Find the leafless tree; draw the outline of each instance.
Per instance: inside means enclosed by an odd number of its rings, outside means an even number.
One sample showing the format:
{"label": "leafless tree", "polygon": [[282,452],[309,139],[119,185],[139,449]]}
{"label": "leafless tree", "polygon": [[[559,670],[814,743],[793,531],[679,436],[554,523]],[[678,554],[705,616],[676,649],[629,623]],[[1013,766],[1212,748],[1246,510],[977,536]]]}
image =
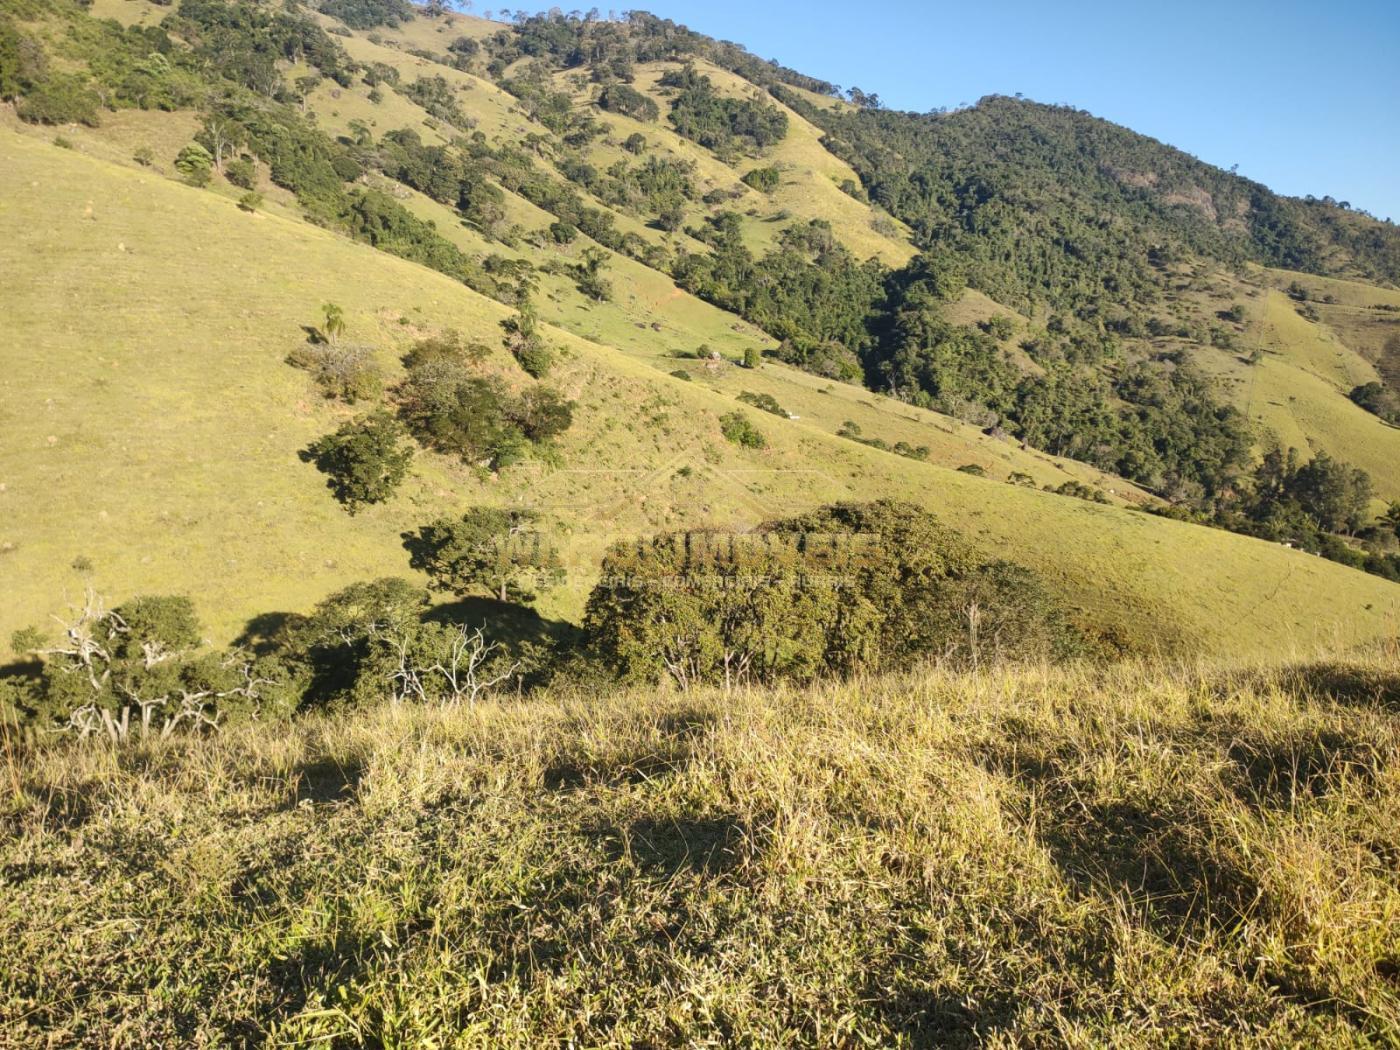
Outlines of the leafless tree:
{"label": "leafless tree", "polygon": [[106,610],[100,598],[90,586],[85,590],[84,605],[74,608],[75,615],[69,622],[58,616],[53,617],[62,626],[66,644],[51,648],[35,650],[36,656],[66,656],[70,662],[66,667],[71,673],[84,673],[94,691],[101,691],[110,679],[112,657],[109,645],[117,634],[127,632],[126,624],[115,611]]}
{"label": "leafless tree", "polygon": [[[451,627],[445,655],[429,664],[415,649],[415,638],[410,633],[371,632],[394,651],[395,659],[393,668],[387,676],[392,685],[391,700],[396,704],[411,700],[425,702],[440,696],[443,706],[456,707],[464,702],[470,707],[481,697],[511,677],[520,666],[518,661],[494,673],[489,673],[486,666],[499,647],[497,643],[487,641],[481,628],[469,629],[465,624]],[[441,690],[432,687],[439,679],[442,684]]]}
{"label": "leafless tree", "polygon": [[[90,587],[82,604],[68,621],[56,617],[63,628],[64,644],[36,651],[37,655],[63,658],[59,666],[64,673],[81,675],[92,693],[89,700],[74,707],[57,731],[76,733],[81,740],[102,732],[114,743],[125,742],[135,733],[146,739],[154,734],[165,740],[183,725],[218,729],[220,717],[217,701],[237,696],[256,701],[262,688],[272,682],[255,676],[252,662],[241,652],[231,653],[224,662],[224,669],[236,669],[241,683],[225,689],[194,689],[180,683],[150,694],[144,682],[113,681],[113,641],[131,630],[118,612],[105,609],[101,600]],[[145,670],[189,654],[152,641],[141,644],[141,661]]]}
{"label": "leafless tree", "polygon": [[213,158],[215,170],[223,173],[222,165],[226,155],[231,155],[235,149],[243,140],[245,133],[243,127],[238,122],[219,115],[212,115],[205,120],[204,131],[210,145],[210,152]]}
{"label": "leafless tree", "polygon": [[464,625],[457,625],[445,660],[435,663],[430,670],[441,675],[447,687],[446,706],[457,706],[465,700],[468,706],[473,706],[478,697],[510,678],[520,665],[518,661],[491,677],[485,675],[485,664],[498,647],[496,642],[488,643],[479,627],[471,631]]}

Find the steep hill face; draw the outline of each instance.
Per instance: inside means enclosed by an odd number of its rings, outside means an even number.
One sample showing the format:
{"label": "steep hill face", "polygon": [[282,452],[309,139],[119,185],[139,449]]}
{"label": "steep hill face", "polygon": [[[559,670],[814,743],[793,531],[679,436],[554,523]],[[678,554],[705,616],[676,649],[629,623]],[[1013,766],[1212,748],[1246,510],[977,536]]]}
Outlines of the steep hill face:
{"label": "steep hill face", "polygon": [[828,133],[827,145],[858,169],[871,196],[910,224],[921,248],[951,241],[970,261],[970,272],[1010,300],[1074,308],[1098,297],[1100,287],[1121,302],[1158,286],[1155,262],[1189,253],[1231,265],[1247,260],[1275,267],[1393,284],[1400,276],[1400,229],[1329,200],[1285,198],[1246,178],[1208,165],[1177,149],[1076,109],[994,96],[960,112],[923,115],[847,106],[822,108],[792,96],[793,104]]}
{"label": "steep hill face", "polygon": [[[5,631],[44,619],[90,577],[112,593],[198,590],[206,621],[225,639],[258,613],[300,610],[353,579],[410,572],[400,534],[433,517],[480,504],[541,509],[558,535],[570,578],[540,604],[547,618],[577,619],[601,550],[612,539],[669,528],[742,528],[832,499],[907,498],[935,510],[984,549],[1039,568],[1093,630],[1137,648],[1248,653],[1373,638],[1391,630],[1395,586],[1285,547],[1140,513],[1169,499],[1191,514],[1237,505],[1255,454],[1276,441],[1367,468],[1380,495],[1400,499],[1400,433],[1347,397],[1355,386],[1387,379],[1391,292],[1353,278],[1388,274],[1391,229],[1329,206],[1290,202],[1086,115],[1001,100],[937,119],[856,109],[816,81],[646,15],[622,23],[548,16],[508,25],[370,0],[304,8],[186,0],[172,8],[136,0],[28,0],[0,20],[4,185],[7,360],[3,410],[15,439],[6,466]],[[397,498],[348,516],[299,452],[363,410],[330,399],[287,362],[329,301],[394,388],[412,346],[454,330],[482,350],[478,368],[510,396],[545,385],[573,404],[573,426],[509,464],[422,451]],[[523,368],[518,325],[528,314],[555,361],[544,379]],[[1262,213],[1271,207],[1301,254],[1269,254]],[[763,437],[761,450],[734,442],[722,421],[736,413]],[[1258,267],[1251,259],[1340,276],[1321,277]]]}

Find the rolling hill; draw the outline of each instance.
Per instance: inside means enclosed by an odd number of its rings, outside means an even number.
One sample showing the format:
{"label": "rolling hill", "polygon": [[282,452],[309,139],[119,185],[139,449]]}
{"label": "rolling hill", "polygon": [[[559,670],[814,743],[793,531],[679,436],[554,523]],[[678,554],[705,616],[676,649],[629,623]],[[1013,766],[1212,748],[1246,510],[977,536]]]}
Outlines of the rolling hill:
{"label": "rolling hill", "polygon": [[509,24],[395,0],[7,0],[0,21],[0,1047],[1281,1046],[1400,1046],[1400,234],[1328,198],[1295,200],[1080,111],[996,96],[956,111],[906,114],[652,15],[517,14]]}
{"label": "rolling hill", "polygon": [[[577,420],[552,458],[486,473],[425,452],[396,500],[347,516],[297,453],[351,414],[284,362],[325,301],[345,305],[350,339],[370,346],[392,381],[412,340],[453,328],[495,348],[512,307],[499,279],[466,287],[400,246],[376,252],[255,151],[256,211],[234,207],[243,190],[216,172],[206,189],[183,186],[173,158],[199,133],[209,105],[121,106],[91,123],[53,128],[4,115],[4,259],[16,290],[5,303],[10,366],[2,391],[11,440],[5,463],[5,631],[44,621],[89,582],[118,596],[146,590],[198,593],[205,620],[222,641],[263,611],[299,611],[353,579],[409,572],[399,535],[426,519],[479,503],[539,509],[559,532],[570,583],[542,600],[545,616],[576,621],[602,549],[615,538],[683,527],[743,527],[835,499],[899,497],[927,506],[982,547],[1040,569],[1091,627],[1142,649],[1247,654],[1364,640],[1393,632],[1396,587],[1284,546],[1146,515],[1165,491],[1161,465],[1121,477],[1122,457],[1070,440],[1056,456],[1017,434],[1016,407],[993,411],[966,372],[993,357],[1018,397],[1071,366],[1105,386],[1101,411],[1137,418],[1151,410],[1124,395],[1118,377],[1136,367],[1169,377],[1173,361],[1188,360],[1251,425],[1256,449],[1275,441],[1365,467],[1380,498],[1400,498],[1399,433],[1351,402],[1350,387],[1386,376],[1389,290],[1388,236],[1330,204],[1291,202],[1083,114],[993,99],[965,112],[918,119],[836,101],[822,84],[647,16],[613,24],[544,17],[509,26],[448,12],[384,20],[373,3],[361,26],[318,12],[276,75],[301,87],[282,118],[349,160],[351,195],[374,190],[473,266],[525,266],[549,343],[564,354],[554,380],[577,404]],[[1051,221],[1073,230],[1087,208],[1118,208],[1129,247],[1152,241],[1155,263],[1125,252],[1116,306],[1057,262],[1043,274],[997,263],[989,253],[1007,206],[1056,184]],[[57,50],[102,31],[120,55],[164,38],[162,56],[206,45],[221,4],[170,9],[141,0],[97,0],[90,12],[35,0],[14,25]],[[928,315],[934,339],[963,339],[953,367],[885,348],[911,279],[935,243],[966,248],[958,283]],[[451,192],[392,178],[380,152],[393,140],[465,164],[495,210],[472,212]],[[931,173],[990,192],[983,219],[926,210],[907,174],[930,147],[947,155]],[[783,127],[775,142],[698,141],[666,115],[679,102]],[[718,430],[740,395],[772,397],[780,416],[744,409],[769,441],[761,453],[733,447]],[[717,259],[747,259],[768,303],[738,302],[704,269]],[[1322,316],[1302,316],[1285,293],[1293,274],[1248,262],[1312,266]],[[840,332],[859,331],[855,372],[813,365]],[[613,294],[586,296],[576,272],[591,252],[599,255]],[[811,309],[812,297],[853,296],[843,322]],[[633,115],[603,104],[603,87],[630,84]],[[1099,493],[1103,506],[1041,491],[1068,485]],[[979,248],[952,229],[963,219],[990,232]],[[489,368],[518,383],[509,355],[496,350]],[[883,283],[892,299],[864,304],[855,291]],[[551,231],[576,219],[587,231],[561,242]],[[771,355],[758,370],[735,365],[753,352]],[[1216,318],[1236,301],[1245,305],[1237,323]],[[1038,127],[1048,146],[1022,148]],[[915,379],[894,382],[897,358]]]}
{"label": "rolling hill", "polygon": [[[388,368],[414,334],[451,327],[493,343],[508,309],[438,274],[287,217],[243,213],[228,199],[6,130],[3,172],[12,193],[1,212],[4,263],[22,291],[10,304],[3,406],[10,443],[5,468],[5,631],[40,622],[80,594],[84,575],[69,566],[85,557],[94,584],[113,595],[148,590],[192,593],[219,638],[231,638],[257,613],[301,610],[353,579],[409,572],[399,533],[435,515],[477,503],[538,507],[559,521],[572,583],[543,603],[545,614],[575,618],[606,542],[640,532],[700,526],[741,527],[838,498],[892,496],[916,500],[975,538],[989,552],[1009,553],[1045,571],[1091,622],[1151,649],[1246,654],[1361,641],[1392,632],[1399,594],[1392,584],[1277,545],[1006,484],[1016,470],[1049,484],[1071,479],[1117,488],[1122,501],[1143,497],[1078,463],[1037,454],[925,411],[774,364],[756,372],[686,360],[697,379],[683,383],[642,352],[625,352],[557,330],[550,337],[568,354],[560,382],[580,402],[579,423],[561,442],[563,467],[535,466],[484,476],[437,455],[420,455],[413,479],[395,502],[349,517],[330,498],[319,475],[296,453],[346,414],[285,361],[324,300],[346,302],[352,337],[375,345]],[[720,438],[717,421],[742,389],[769,392],[801,419],[756,419],[772,444],[762,453],[741,452]],[[834,436],[847,418],[870,434],[927,443],[937,452],[925,464]],[[967,463],[984,465],[985,480],[950,468]]]}

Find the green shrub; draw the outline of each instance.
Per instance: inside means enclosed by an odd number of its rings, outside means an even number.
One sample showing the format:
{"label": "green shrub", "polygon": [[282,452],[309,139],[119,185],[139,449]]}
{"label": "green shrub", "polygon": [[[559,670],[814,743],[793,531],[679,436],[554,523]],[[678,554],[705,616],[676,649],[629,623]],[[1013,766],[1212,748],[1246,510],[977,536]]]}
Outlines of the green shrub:
{"label": "green shrub", "polygon": [[781,110],[754,100],[730,98],[719,94],[708,77],[698,74],[692,66],[679,70],[669,70],[659,80],[661,86],[679,88],[671,103],[670,121],[679,134],[723,155],[729,155],[741,148],[760,150],[781,141],[787,134],[788,118]]}
{"label": "green shrub", "polygon": [[1400,395],[1381,382],[1372,382],[1355,387],[1348,395],[1354,403],[1392,425],[1400,426]]}
{"label": "green shrub", "polygon": [[777,401],[772,395],[765,393],[754,393],[746,391],[738,394],[738,400],[768,413],[784,418],[789,418],[789,414]]}
{"label": "green shrub", "polygon": [[533,378],[539,379],[547,375],[554,362],[554,353],[540,341],[535,341],[524,345],[515,353],[516,359],[522,369]]}
{"label": "green shrub", "polygon": [[505,346],[513,354],[523,370],[535,378],[542,378],[553,365],[554,354],[545,344],[540,334],[538,318],[532,306],[527,303],[521,306],[515,315],[502,321],[501,326],[506,333]]}
{"label": "green shrub", "polygon": [[590,246],[584,250],[581,262],[575,266],[575,276],[579,291],[589,298],[598,301],[611,301],[613,292],[611,283],[604,275],[609,259],[607,253],[597,248]]}
{"label": "green shrub", "polygon": [[328,484],[338,499],[352,515],[362,506],[387,501],[406,476],[412,456],[412,449],[402,444],[405,433],[403,425],[387,410],[381,409],[365,417],[349,422],[310,445],[305,456],[328,476]]}
{"label": "green shrub", "polygon": [[367,30],[382,26],[395,27],[414,18],[413,6],[405,0],[325,0],[320,5],[320,10],[325,14],[338,19],[353,29]]}
{"label": "green shrub", "polygon": [[864,203],[869,203],[869,197],[865,190],[854,180],[847,178],[841,181],[839,188],[842,192],[851,197]]}
{"label": "green shrub", "polygon": [[286,685],[286,672],[274,661],[237,652],[223,654],[203,649],[202,631],[189,598],[176,596],[142,596],[109,611],[89,592],[85,605],[64,624],[64,640],[45,652],[40,682],[27,691],[28,715],[44,728],[69,731],[81,738],[97,736],[119,743],[135,738],[167,737],[178,731],[209,730],[240,718],[288,714],[296,701]]}
{"label": "green shrub", "polygon": [[1076,480],[1069,480],[1052,489],[1056,494],[1069,496],[1091,502],[1105,504],[1109,502],[1107,497],[1101,490],[1094,488]]}
{"label": "green shrub", "polygon": [[605,86],[599,95],[598,104],[603,110],[628,116],[641,121],[655,121],[659,115],[659,108],[651,98],[627,84],[616,83]]}
{"label": "green shrub", "polygon": [[175,168],[187,184],[198,187],[206,186],[210,182],[213,165],[213,158],[203,146],[197,143],[191,143],[181,149],[175,160]]}
{"label": "green shrub", "polygon": [[413,367],[398,392],[405,420],[417,439],[436,450],[461,457],[464,461],[481,465],[497,463],[517,448],[521,436],[518,427],[513,426],[504,409],[510,396],[499,378],[472,375],[461,363],[440,359]]}
{"label": "green shrub", "polygon": [[20,98],[16,107],[17,115],[25,122],[52,125],[75,123],[93,127],[100,125],[100,100],[84,75],[53,74],[39,81]]}
{"label": "green shrub", "polygon": [[484,592],[502,601],[531,602],[538,591],[556,585],[563,573],[556,550],[538,529],[539,515],[533,511],[478,507],[459,518],[442,518],[422,527],[405,541],[411,555],[411,566],[426,573],[436,588],[462,596]]}
{"label": "green shrub", "polygon": [[249,157],[239,157],[227,162],[224,167],[224,176],[232,184],[246,190],[256,189],[257,177],[256,163]]}
{"label": "green shrub", "polygon": [[256,191],[250,191],[241,195],[238,200],[237,205],[241,210],[251,213],[256,212],[262,204],[264,199],[262,194]]}
{"label": "green shrub", "polygon": [[587,644],[597,659],[624,680],[649,683],[668,676],[685,688],[704,683],[743,684],[903,667],[932,656],[976,665],[984,661],[1065,659],[1080,651],[1081,639],[1058,604],[1029,570],[1003,562],[979,563],[968,545],[919,508],[891,502],[834,505],[794,518],[765,524],[755,533],[739,535],[688,533],[617,545],[605,555],[601,581],[589,598],[584,621]]}
{"label": "green shrub", "polygon": [[742,177],[742,181],[747,185],[761,192],[770,193],[780,185],[780,172],[775,166],[753,168]]}
{"label": "green shrub", "polygon": [[1012,318],[1003,314],[996,314],[982,323],[983,330],[993,337],[999,340],[1007,340],[1013,336],[1015,329]]}
{"label": "green shrub", "polygon": [[720,428],[724,437],[731,442],[750,449],[762,449],[767,447],[767,442],[763,435],[742,412],[734,411],[720,417]]}
{"label": "green shrub", "polygon": [[528,388],[516,399],[510,402],[506,407],[507,416],[529,441],[539,443],[547,442],[563,433],[571,426],[574,403],[551,387],[536,385]]}
{"label": "green shrub", "polygon": [[429,76],[421,77],[413,83],[399,88],[400,93],[415,102],[433,117],[464,131],[473,127],[475,122],[465,115],[457,99],[456,88],[441,75],[436,74]]}
{"label": "green shrub", "polygon": [[[444,361],[463,366],[483,362],[490,354],[490,349],[486,344],[477,342],[465,343],[460,332],[454,329],[447,329],[441,333],[418,340],[404,357],[405,366],[412,369],[437,361]],[[408,319],[402,318],[399,323],[406,324]]]}
{"label": "green shrub", "polygon": [[436,450],[461,457],[464,461],[485,467],[500,468],[520,460],[531,444],[544,444],[566,431],[572,423],[573,404],[552,388],[533,386],[516,398],[497,377],[472,375],[462,357],[438,353],[413,363],[398,392],[403,418],[418,439]]}

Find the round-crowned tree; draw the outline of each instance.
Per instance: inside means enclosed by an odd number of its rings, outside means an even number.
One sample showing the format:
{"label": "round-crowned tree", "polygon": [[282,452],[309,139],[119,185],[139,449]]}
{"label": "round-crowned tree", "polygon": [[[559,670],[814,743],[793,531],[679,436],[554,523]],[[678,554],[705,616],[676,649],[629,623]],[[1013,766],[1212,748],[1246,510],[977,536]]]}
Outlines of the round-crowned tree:
{"label": "round-crowned tree", "polygon": [[328,486],[352,515],[362,506],[386,501],[406,477],[412,457],[412,448],[403,440],[406,435],[403,425],[387,410],[380,409],[360,419],[348,422],[309,446],[306,455],[328,478]]}

